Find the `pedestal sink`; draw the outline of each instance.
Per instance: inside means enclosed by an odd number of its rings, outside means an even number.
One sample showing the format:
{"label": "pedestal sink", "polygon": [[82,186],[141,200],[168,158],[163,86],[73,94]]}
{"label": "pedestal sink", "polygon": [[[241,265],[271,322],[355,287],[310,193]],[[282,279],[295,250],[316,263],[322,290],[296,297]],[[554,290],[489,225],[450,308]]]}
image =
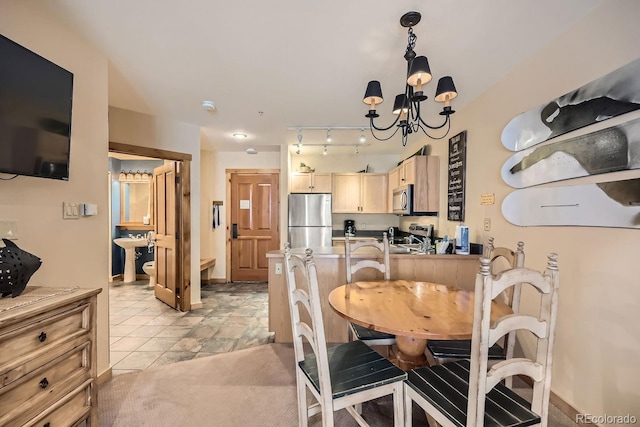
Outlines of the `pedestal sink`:
{"label": "pedestal sink", "polygon": [[114,238],[114,243],[125,249],[124,270],[124,282],[132,282],[136,280],[135,257],[135,247],[145,247],[149,244],[146,238]]}

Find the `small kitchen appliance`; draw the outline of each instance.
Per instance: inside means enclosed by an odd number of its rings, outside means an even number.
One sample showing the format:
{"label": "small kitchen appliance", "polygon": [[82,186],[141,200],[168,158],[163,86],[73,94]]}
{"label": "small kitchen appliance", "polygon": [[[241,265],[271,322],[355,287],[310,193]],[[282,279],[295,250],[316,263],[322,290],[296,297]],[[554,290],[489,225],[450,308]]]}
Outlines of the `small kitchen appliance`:
{"label": "small kitchen appliance", "polygon": [[355,236],[356,231],[355,220],[348,219],[344,221],[344,232],[345,234],[350,236],[351,237]]}

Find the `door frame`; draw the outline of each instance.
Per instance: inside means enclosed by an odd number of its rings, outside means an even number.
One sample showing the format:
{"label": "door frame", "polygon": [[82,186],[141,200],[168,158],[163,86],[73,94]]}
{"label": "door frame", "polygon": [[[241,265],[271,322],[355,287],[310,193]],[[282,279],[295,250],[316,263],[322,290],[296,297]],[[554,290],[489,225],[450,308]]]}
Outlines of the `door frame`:
{"label": "door frame", "polygon": [[[266,174],[278,174],[278,184],[280,187],[280,179],[281,169],[225,169],[226,181],[226,202],[227,206],[232,206],[231,193],[231,174],[236,173],[257,174],[261,173]],[[227,255],[226,258],[226,270],[225,279],[227,283],[231,283],[231,259],[232,255],[231,246],[231,210],[233,209],[228,208],[225,215],[226,227],[226,241],[225,250]],[[279,192],[279,197],[277,201],[277,209],[280,209],[281,188]],[[280,222],[282,221],[281,217],[278,225],[278,240],[280,243]]]}
{"label": "door frame", "polygon": [[192,154],[183,153],[154,148],[131,145],[109,141],[109,152],[136,155],[172,161],[181,162],[180,196],[176,200],[176,215],[178,219],[177,230],[180,234],[177,243],[178,252],[180,256],[178,260],[178,273],[182,279],[178,281],[179,295],[178,307],[180,311],[191,311],[191,305],[191,192],[191,168]]}

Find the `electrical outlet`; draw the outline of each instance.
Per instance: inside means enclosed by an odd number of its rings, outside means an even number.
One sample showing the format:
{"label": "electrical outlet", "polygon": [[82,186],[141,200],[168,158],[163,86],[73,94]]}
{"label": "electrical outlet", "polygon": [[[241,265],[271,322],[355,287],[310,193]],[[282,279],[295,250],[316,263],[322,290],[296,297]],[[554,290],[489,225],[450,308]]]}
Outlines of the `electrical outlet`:
{"label": "electrical outlet", "polygon": [[359,227],[361,230],[365,230],[367,228],[366,224],[362,223],[362,225],[361,223]]}
{"label": "electrical outlet", "polygon": [[276,263],[275,266],[275,274],[280,275],[282,274],[282,263]]}
{"label": "electrical outlet", "polygon": [[491,222],[490,218],[485,218],[484,221],[484,231],[490,231],[491,229]]}

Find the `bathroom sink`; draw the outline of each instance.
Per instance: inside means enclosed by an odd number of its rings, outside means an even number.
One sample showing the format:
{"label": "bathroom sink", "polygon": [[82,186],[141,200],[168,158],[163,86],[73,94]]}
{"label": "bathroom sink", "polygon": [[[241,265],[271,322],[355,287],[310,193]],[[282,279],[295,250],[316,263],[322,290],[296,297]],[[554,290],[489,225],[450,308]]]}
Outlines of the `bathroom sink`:
{"label": "bathroom sink", "polygon": [[148,242],[146,238],[134,238],[126,237],[124,238],[117,238],[113,240],[115,244],[125,249],[124,268],[123,282],[132,282],[136,280],[135,267],[135,247],[144,247],[148,245]]}
{"label": "bathroom sink", "polygon": [[123,248],[126,249],[137,247],[143,247],[148,245],[148,242],[146,238],[136,238],[125,237],[119,238],[114,239],[114,243]]}

